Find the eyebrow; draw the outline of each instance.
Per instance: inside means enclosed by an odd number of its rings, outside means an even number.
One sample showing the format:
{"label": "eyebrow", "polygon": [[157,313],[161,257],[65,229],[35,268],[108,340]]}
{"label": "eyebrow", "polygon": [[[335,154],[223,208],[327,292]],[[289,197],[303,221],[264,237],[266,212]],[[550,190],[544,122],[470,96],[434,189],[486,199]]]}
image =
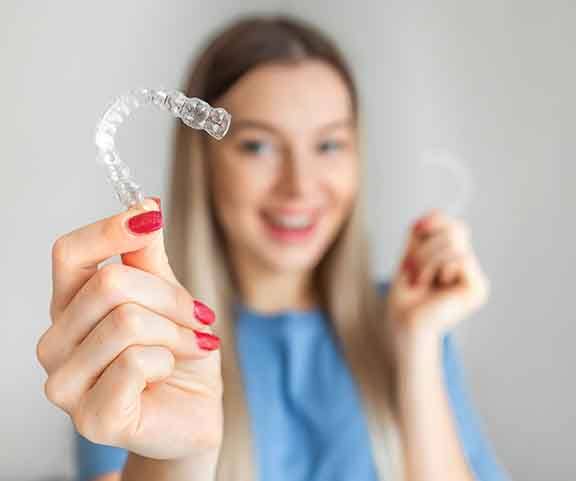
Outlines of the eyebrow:
{"label": "eyebrow", "polygon": [[[236,132],[245,128],[253,128],[265,130],[277,134],[281,134],[280,129],[268,123],[262,121],[249,119],[244,119],[240,119],[232,122],[232,132]],[[334,129],[340,127],[349,127],[353,126],[353,120],[350,118],[345,118],[328,123],[315,129],[316,131],[321,132]]]}

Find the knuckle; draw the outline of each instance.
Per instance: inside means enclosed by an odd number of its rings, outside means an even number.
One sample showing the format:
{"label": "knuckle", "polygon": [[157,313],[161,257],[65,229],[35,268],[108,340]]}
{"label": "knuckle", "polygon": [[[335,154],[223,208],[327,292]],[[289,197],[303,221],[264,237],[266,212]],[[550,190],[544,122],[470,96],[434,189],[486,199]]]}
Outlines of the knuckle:
{"label": "knuckle", "polygon": [[125,370],[129,371],[133,371],[141,373],[145,373],[145,362],[142,354],[143,348],[140,346],[132,345],[125,349],[120,355],[117,360],[119,367]]}
{"label": "knuckle", "polygon": [[95,274],[97,286],[97,290],[101,295],[105,296],[118,295],[118,293],[123,291],[124,285],[124,276],[125,270],[121,264],[108,264],[103,267]]}
{"label": "knuckle", "polygon": [[469,238],[470,234],[470,228],[467,223],[463,221],[458,219],[459,220],[454,221],[453,227],[454,227],[456,234],[462,238],[467,239]]}
{"label": "knuckle", "polygon": [[68,411],[69,409],[69,401],[66,395],[64,387],[59,379],[58,373],[56,372],[49,376],[46,381],[44,385],[44,392],[47,399],[55,405],[63,410]]}
{"label": "knuckle", "polygon": [[190,293],[184,288],[175,285],[172,289],[172,293],[174,305],[178,306],[178,310],[184,312],[188,312],[192,313],[194,308],[193,300],[194,300]]}
{"label": "knuckle", "polygon": [[70,248],[70,243],[68,233],[57,238],[54,242],[52,246],[51,252],[52,260],[55,265],[63,264],[69,262],[71,249]]}
{"label": "knuckle", "polygon": [[455,223],[451,225],[449,239],[450,244],[453,249],[465,251],[469,244],[470,234],[469,228],[464,222],[460,221],[455,221]]}
{"label": "knuckle", "polygon": [[118,237],[119,232],[118,228],[117,219],[115,218],[108,218],[102,223],[101,228],[101,235],[106,241],[115,242]]}
{"label": "knuckle", "polygon": [[48,364],[49,356],[49,352],[48,343],[49,337],[48,332],[49,334],[50,329],[43,333],[36,345],[36,358],[45,369]]}
{"label": "knuckle", "polygon": [[135,339],[141,331],[142,325],[138,306],[132,303],[124,303],[114,308],[110,316],[111,329],[114,336],[118,336],[127,339]]}

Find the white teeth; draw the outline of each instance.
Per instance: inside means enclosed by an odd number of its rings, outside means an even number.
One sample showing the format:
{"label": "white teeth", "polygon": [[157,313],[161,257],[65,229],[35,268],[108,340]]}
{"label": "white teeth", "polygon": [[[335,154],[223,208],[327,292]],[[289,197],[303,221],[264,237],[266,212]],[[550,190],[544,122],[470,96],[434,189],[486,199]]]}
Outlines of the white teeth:
{"label": "white teeth", "polygon": [[282,216],[268,217],[272,223],[285,228],[300,229],[308,227],[312,224],[312,218],[308,215],[296,215],[292,216]]}

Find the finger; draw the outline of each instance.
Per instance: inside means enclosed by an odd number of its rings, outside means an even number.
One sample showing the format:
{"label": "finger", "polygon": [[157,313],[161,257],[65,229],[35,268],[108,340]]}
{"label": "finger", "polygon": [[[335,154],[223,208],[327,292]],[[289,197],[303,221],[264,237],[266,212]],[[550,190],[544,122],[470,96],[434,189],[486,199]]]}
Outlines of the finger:
{"label": "finger", "polygon": [[458,263],[455,259],[454,261],[448,261],[440,267],[439,272],[435,277],[435,285],[441,286],[445,285],[449,285],[453,284],[457,282],[459,277],[461,268]]}
{"label": "finger", "polygon": [[431,236],[421,241],[413,248],[410,256],[417,270],[421,270],[422,267],[429,258],[433,257],[435,253],[451,248],[452,248],[452,242],[444,230],[431,234]]}
{"label": "finger", "polygon": [[443,287],[450,287],[450,294],[458,294],[461,301],[463,301],[468,309],[476,309],[482,305],[486,300],[489,292],[489,284],[488,280],[484,275],[479,265],[477,257],[472,252],[459,258],[446,261],[438,270],[436,276],[441,275],[441,272],[445,270],[451,272],[452,279],[443,285]]}
{"label": "finger", "polygon": [[450,262],[451,263],[456,263],[461,271],[464,267],[463,262],[465,254],[454,252],[450,247],[436,252],[428,257],[421,265],[415,276],[415,283],[423,286],[427,286],[431,285],[434,278],[439,272],[443,266]]}
{"label": "finger", "polygon": [[406,239],[403,253],[401,257],[400,263],[403,267],[408,260],[419,246],[421,246],[422,242],[429,237],[429,230],[428,225],[431,220],[442,215],[438,209],[433,209],[422,216],[415,222],[413,223],[408,231],[407,239]]}
{"label": "finger", "polygon": [[[405,248],[397,269],[395,278],[397,282],[405,281],[408,285],[413,285],[419,267],[430,254],[439,249],[446,247],[447,242],[453,242],[455,247],[461,245],[463,251],[467,244],[466,227],[464,223],[448,216],[438,209],[432,209],[422,216],[411,226]],[[448,241],[442,240],[448,238]]]}
{"label": "finger", "polygon": [[[470,246],[468,230],[465,225],[455,221],[439,224],[427,230],[425,235],[416,233],[421,231],[416,230],[415,236],[418,240],[412,243],[410,255],[417,266],[421,263],[436,251],[450,246],[456,252],[465,252],[470,250]],[[426,227],[421,228],[419,229],[426,229]]]}
{"label": "finger", "polygon": [[412,230],[416,237],[423,239],[429,236],[440,229],[446,227],[457,220],[445,214],[438,209],[433,209],[419,219],[413,226]]}
{"label": "finger", "polygon": [[131,345],[160,346],[168,348],[177,359],[196,360],[204,358],[219,345],[218,338],[209,334],[182,328],[169,320],[135,304],[122,304],[105,317],[78,347],[73,351],[71,355],[52,375],[51,382],[59,386],[60,398],[62,403],[67,406],[72,406],[86,391],[90,389],[107,366],[121,353]]}
{"label": "finger", "polygon": [[416,233],[412,235],[402,261],[402,267],[400,271],[406,274],[406,279],[409,284],[413,284],[416,277],[421,270],[426,260],[431,257],[434,253],[450,247],[450,243],[443,231],[440,231],[425,239],[420,238]]}
{"label": "finger", "polygon": [[444,231],[448,231],[457,238],[467,241],[469,237],[469,229],[465,222],[460,219],[446,215],[438,209],[435,209],[423,217],[414,225],[413,230],[414,234],[419,238],[424,240],[438,232]]}
{"label": "finger", "polygon": [[[161,229],[156,237],[149,243],[137,250],[127,251],[122,254],[121,257],[123,264],[137,268],[156,275],[167,281],[180,285],[169,263],[165,247],[164,238],[164,229]],[[161,210],[159,197],[154,197],[153,199],[159,209]]]}
{"label": "finger", "polygon": [[162,241],[161,229],[155,231],[148,234],[134,234],[129,227],[129,219],[133,218],[148,211],[157,210],[157,204],[152,200],[146,199],[143,208],[139,206],[75,230],[57,239],[52,248],[52,266],[53,290],[50,310],[53,319],[62,311],[82,285],[98,270],[98,264],[113,256],[141,249],[151,243],[157,243]]}
{"label": "finger", "polygon": [[209,330],[207,325],[214,322],[215,316],[212,310],[199,301],[193,298],[186,289],[173,283],[169,283],[154,275],[138,269],[120,264],[109,264],[101,269],[84,284],[65,310],[42,338],[39,358],[45,359],[44,364],[51,366],[59,365],[90,332],[96,325],[119,305],[129,303],[137,304],[184,327],[204,331]]}
{"label": "finger", "polygon": [[140,420],[142,407],[141,393],[147,388],[148,384],[161,381],[170,375],[174,367],[174,358],[170,351],[162,347],[136,346],[130,346],[109,366],[105,370],[91,390],[87,392],[74,409],[73,417],[77,430],[88,439],[97,443],[113,445],[124,445],[123,437],[135,432]]}
{"label": "finger", "polygon": [[489,292],[489,281],[480,265],[478,257],[473,253],[464,259],[465,268],[462,272],[461,276],[462,283],[467,286],[468,290],[470,293],[471,302],[473,306],[486,300]]}

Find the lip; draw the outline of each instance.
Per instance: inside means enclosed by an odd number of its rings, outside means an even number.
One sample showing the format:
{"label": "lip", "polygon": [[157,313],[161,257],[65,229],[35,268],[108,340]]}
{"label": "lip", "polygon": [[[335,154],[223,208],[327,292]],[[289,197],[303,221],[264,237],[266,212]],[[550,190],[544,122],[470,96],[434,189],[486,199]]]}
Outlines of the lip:
{"label": "lip", "polygon": [[319,208],[305,208],[307,209],[301,208],[277,208],[273,209],[262,210],[263,214],[267,216],[282,215],[309,215],[315,219],[318,217],[319,212]]}
{"label": "lip", "polygon": [[[275,241],[284,244],[302,243],[310,240],[315,235],[321,217],[318,209],[312,211],[310,210],[278,209],[278,210],[262,212],[261,219],[264,229],[269,237]],[[304,229],[295,229],[283,228],[272,224],[268,219],[272,215],[297,215],[299,214],[307,214],[311,215],[312,219],[310,226]]]}

